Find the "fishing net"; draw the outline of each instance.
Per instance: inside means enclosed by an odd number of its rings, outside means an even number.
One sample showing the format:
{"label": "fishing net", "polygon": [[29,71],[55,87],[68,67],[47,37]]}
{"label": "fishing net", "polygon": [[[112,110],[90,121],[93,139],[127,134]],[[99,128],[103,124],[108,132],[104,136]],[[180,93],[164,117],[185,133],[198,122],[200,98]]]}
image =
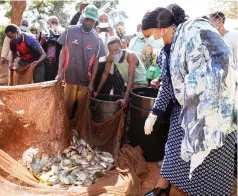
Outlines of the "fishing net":
{"label": "fishing net", "polygon": [[19,58],[14,61],[14,69],[13,67],[10,71],[10,79],[9,84],[10,86],[19,85],[29,84],[33,83],[33,78],[34,66],[31,66],[31,64],[29,64],[23,67],[19,67],[18,63],[19,59]]}
{"label": "fishing net", "polygon": [[120,148],[121,139],[124,132],[124,125],[125,115],[123,109],[121,109],[109,119],[101,123],[97,123],[93,121],[92,116],[89,105],[90,103],[90,96],[88,95],[80,102],[82,103],[78,103],[80,109],[78,111],[78,121],[76,126],[77,130],[79,133],[80,137],[86,141],[91,147],[96,148],[102,151],[105,151],[111,153],[114,157],[115,158]]}
{"label": "fishing net", "polygon": [[[140,181],[137,175],[140,174],[145,174],[148,170],[146,163],[142,156],[141,152],[131,147],[126,147],[126,154],[123,147],[121,153],[116,164],[121,166],[109,172],[107,176],[99,179],[97,183],[89,186],[82,186],[63,188],[52,188],[44,187],[40,184],[36,180],[29,171],[3,151],[0,149],[0,195],[16,196],[30,196],[35,195],[39,196],[43,195],[60,196],[72,196],[77,195],[88,196],[86,195],[94,196],[101,195],[132,196],[136,196],[140,195]],[[130,161],[124,161],[128,159],[130,155],[130,159],[137,160],[141,160],[141,161],[130,163]],[[120,160],[121,161],[127,164],[119,164]],[[139,170],[135,170],[135,168],[140,168]]]}
{"label": "fishing net", "polygon": [[1,65],[0,63],[0,86],[3,85],[8,85],[8,64],[6,65]]}
{"label": "fishing net", "polygon": [[41,153],[46,153],[50,155],[54,155],[68,147],[70,139],[70,131],[69,133],[67,118],[65,110],[65,104],[64,104],[62,84],[54,81],[54,82],[14,86],[0,86],[0,149],[1,149],[17,160],[22,156],[23,152],[31,147],[39,148]]}
{"label": "fishing net", "polygon": [[[105,123],[93,124],[92,127],[99,127],[109,129],[110,126],[113,129],[111,133],[105,135],[97,133],[99,135],[94,136],[92,140],[96,141],[103,146],[114,146],[114,149],[118,149],[118,159],[115,161],[118,168],[108,172],[107,176],[100,178],[97,183],[89,186],[82,186],[58,188],[43,187],[21,163],[17,161],[22,157],[23,152],[31,147],[39,148],[40,153],[47,154],[53,157],[69,146],[69,140],[71,136],[68,129],[67,118],[63,96],[62,83],[53,81],[51,82],[14,86],[6,86],[0,87],[0,181],[0,195],[15,196],[33,196],[49,195],[54,196],[95,195],[127,195],[136,196],[140,195],[140,181],[137,175],[147,172],[146,165],[140,150],[127,147],[127,150],[119,150],[120,138],[123,131],[124,114],[121,110]],[[100,129],[91,129],[93,134]],[[117,144],[112,144],[112,141],[117,141]],[[86,102],[89,101],[87,96]],[[106,142],[102,141],[106,138]],[[141,168],[139,172],[137,168]]]}

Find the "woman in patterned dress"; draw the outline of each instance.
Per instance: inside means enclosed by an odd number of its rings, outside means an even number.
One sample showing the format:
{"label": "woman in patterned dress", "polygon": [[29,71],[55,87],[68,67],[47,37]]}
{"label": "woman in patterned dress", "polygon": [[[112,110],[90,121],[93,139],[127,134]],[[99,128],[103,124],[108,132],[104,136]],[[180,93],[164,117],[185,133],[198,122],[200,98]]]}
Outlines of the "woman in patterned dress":
{"label": "woman in patterned dress", "polygon": [[[170,129],[167,143],[165,151],[165,155],[159,179],[157,184],[146,196],[169,194],[170,182],[174,184],[185,192],[192,196],[229,196],[232,190],[234,166],[234,156],[236,135],[234,121],[234,100],[235,96],[234,73],[234,67],[231,60],[230,52],[217,31],[209,22],[203,19],[199,19],[187,21],[184,20],[185,15],[183,10],[177,6],[172,8],[172,12],[165,8],[157,8],[144,16],[142,23],[142,31],[145,37],[156,41],[160,41],[164,46],[162,60],[162,81],[156,102],[145,124],[145,134],[149,134],[153,131],[153,126],[157,118],[161,118],[170,100],[173,100],[174,104],[170,122]],[[174,25],[178,25],[175,31]]]}

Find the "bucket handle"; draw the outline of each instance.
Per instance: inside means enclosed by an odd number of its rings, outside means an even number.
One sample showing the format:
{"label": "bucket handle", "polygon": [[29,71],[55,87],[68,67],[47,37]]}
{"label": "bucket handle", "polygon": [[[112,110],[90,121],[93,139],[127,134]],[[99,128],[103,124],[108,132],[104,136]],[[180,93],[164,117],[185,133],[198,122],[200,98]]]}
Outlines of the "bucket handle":
{"label": "bucket handle", "polygon": [[90,104],[90,109],[93,109],[91,110],[96,111],[97,110],[98,102],[96,102],[95,106],[91,106]]}

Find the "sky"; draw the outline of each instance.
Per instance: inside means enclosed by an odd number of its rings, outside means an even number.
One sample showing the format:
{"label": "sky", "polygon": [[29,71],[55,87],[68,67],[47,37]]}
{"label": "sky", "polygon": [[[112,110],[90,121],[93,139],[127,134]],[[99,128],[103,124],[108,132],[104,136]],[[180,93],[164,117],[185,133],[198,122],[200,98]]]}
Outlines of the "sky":
{"label": "sky", "polygon": [[[143,15],[144,14],[149,10],[158,7],[165,7],[172,3],[176,3],[182,7],[190,18],[193,18],[205,15],[205,14],[209,14],[209,9],[212,5],[213,4],[209,4],[209,0],[119,0],[119,5],[118,7],[126,12],[129,17],[125,22],[127,34],[131,34],[135,33],[137,24],[139,24],[142,19]],[[226,22],[226,26],[229,30],[233,28],[235,25],[238,26],[238,21],[230,20],[228,19]]]}

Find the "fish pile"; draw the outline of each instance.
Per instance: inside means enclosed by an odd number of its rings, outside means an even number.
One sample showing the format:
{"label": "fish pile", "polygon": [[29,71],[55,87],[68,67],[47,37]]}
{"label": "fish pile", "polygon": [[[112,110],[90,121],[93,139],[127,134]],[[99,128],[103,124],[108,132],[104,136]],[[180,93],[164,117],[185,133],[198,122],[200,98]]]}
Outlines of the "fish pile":
{"label": "fish pile", "polygon": [[84,185],[90,185],[96,183],[97,179],[101,177],[106,176],[108,171],[115,167],[114,163],[114,159],[110,153],[97,151],[92,149],[83,139],[79,139],[76,131],[73,131],[73,141],[71,142],[71,146],[64,150],[62,154],[56,157],[51,157],[47,155],[40,156],[37,149],[31,148],[24,152],[22,160],[23,165],[27,167],[40,182],[49,186],[59,187],[67,185],[73,185],[77,186]]}

